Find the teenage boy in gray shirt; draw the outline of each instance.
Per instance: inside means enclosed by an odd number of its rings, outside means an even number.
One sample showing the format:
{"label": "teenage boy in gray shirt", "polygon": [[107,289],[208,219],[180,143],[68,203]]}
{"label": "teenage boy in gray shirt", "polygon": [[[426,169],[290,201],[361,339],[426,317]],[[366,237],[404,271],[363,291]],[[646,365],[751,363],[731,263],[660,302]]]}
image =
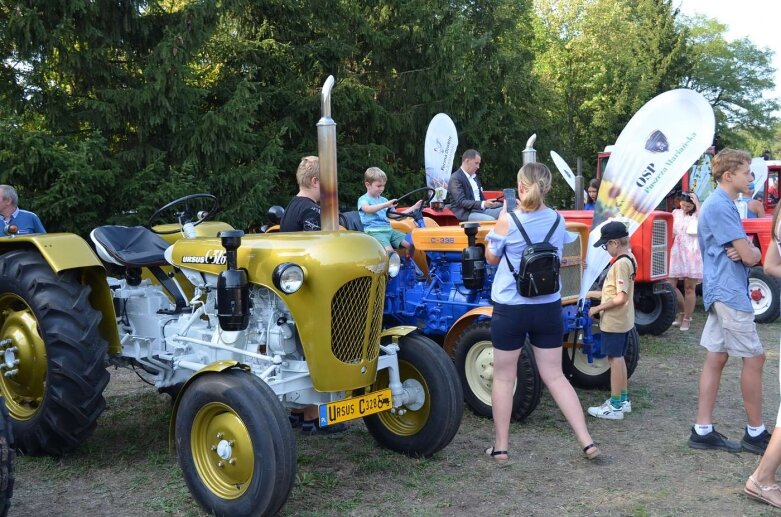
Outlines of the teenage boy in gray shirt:
{"label": "teenage boy in gray shirt", "polygon": [[[690,447],[697,449],[719,449],[731,452],[747,451],[762,455],[770,438],[762,420],[762,376],[765,354],[755,328],[753,309],[748,293],[748,271],[761,260],[761,251],[748,241],[734,200],[740,192],[747,194],[749,184],[752,180],[750,169],[751,155],[743,150],[723,149],[712,160],[712,175],[719,185],[703,204],[698,225],[698,239],[703,259],[703,300],[708,316],[699,344],[708,351],[699,382],[698,412],[688,443]],[[730,356],[742,358],[741,388],[748,423],[740,445],[714,430],[712,415],[723,369]]]}

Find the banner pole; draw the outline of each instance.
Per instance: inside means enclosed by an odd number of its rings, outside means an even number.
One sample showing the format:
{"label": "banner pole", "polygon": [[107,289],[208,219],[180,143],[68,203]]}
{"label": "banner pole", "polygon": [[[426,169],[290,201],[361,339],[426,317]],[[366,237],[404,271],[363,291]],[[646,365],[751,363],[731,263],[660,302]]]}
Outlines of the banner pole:
{"label": "banner pole", "polygon": [[582,210],[583,208],[584,200],[580,194],[584,189],[584,180],[582,174],[582,160],[580,156],[576,160],[576,166],[577,174],[575,178],[575,210]]}

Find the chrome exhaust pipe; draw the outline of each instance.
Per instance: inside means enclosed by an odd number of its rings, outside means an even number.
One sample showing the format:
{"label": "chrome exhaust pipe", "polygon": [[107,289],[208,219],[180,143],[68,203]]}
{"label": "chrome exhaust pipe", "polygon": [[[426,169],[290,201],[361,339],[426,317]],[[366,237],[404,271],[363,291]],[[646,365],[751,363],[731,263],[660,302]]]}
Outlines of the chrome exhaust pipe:
{"label": "chrome exhaust pipe", "polygon": [[321,226],[322,231],[335,231],[339,229],[339,220],[336,148],[336,124],[331,117],[331,92],[335,81],[333,76],[328,76],[322,88],[321,107],[322,115],[317,124],[319,164],[320,168]]}
{"label": "chrome exhaust pipe", "polygon": [[528,163],[533,163],[537,161],[537,153],[533,146],[536,140],[536,134],[533,134],[528,140],[526,144],[526,148],[522,152],[522,157],[523,165],[526,165]]}

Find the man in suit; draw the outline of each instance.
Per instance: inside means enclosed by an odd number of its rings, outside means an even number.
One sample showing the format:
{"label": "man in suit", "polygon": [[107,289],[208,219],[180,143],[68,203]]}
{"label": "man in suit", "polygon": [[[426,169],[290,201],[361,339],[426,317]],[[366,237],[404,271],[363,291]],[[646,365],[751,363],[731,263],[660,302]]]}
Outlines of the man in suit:
{"label": "man in suit", "polygon": [[461,221],[489,221],[496,220],[502,208],[502,203],[485,199],[481,183],[476,175],[481,163],[481,157],[478,151],[469,149],[463,153],[461,167],[451,174],[448,185],[448,191],[450,199],[450,208],[456,217]]}

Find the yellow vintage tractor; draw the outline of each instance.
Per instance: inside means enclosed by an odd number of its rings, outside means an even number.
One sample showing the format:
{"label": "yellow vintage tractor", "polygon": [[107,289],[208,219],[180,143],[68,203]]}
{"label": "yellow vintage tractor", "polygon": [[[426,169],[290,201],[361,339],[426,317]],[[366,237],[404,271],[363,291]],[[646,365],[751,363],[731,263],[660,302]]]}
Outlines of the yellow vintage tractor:
{"label": "yellow vintage tractor", "polygon": [[[171,430],[183,475],[192,494],[207,511],[224,516],[275,514],[287,500],[296,475],[296,448],[286,409],[317,405],[321,427],[362,417],[371,435],[383,446],[410,455],[430,456],[450,443],[459,428],[463,410],[461,386],[453,364],[442,348],[412,327],[382,328],[383,302],[388,277],[399,270],[376,239],[359,232],[338,231],[335,125],[330,116],[330,96],[334,81],[330,76],[322,91],[323,115],[317,126],[321,170],[323,231],[248,235],[211,219],[217,211],[217,199],[207,194],[184,196],[157,210],[145,227],[102,226],[90,233],[96,252],[82,239],[69,233],[0,238],[0,343],[4,353],[0,361],[0,386],[12,420],[18,448],[29,454],[63,454],[89,438],[105,405],[103,391],[109,380],[106,364],[144,369],[158,389],[175,395]],[[162,221],[172,211],[175,222]]]}

